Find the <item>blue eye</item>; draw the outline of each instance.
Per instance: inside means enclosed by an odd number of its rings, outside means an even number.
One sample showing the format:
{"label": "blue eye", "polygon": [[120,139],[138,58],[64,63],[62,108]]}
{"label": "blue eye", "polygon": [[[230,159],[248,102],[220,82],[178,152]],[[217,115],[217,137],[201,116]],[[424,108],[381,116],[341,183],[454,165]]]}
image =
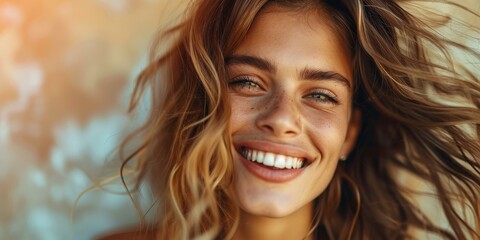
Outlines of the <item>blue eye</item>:
{"label": "blue eye", "polygon": [[230,89],[236,92],[243,93],[250,93],[254,92],[263,91],[263,89],[259,83],[254,79],[248,76],[241,76],[230,80],[229,85]]}
{"label": "blue eye", "polygon": [[321,103],[338,105],[339,101],[337,99],[333,94],[328,91],[322,92],[324,91],[316,91],[318,92],[314,92],[306,96],[305,98],[309,98],[317,102]]}

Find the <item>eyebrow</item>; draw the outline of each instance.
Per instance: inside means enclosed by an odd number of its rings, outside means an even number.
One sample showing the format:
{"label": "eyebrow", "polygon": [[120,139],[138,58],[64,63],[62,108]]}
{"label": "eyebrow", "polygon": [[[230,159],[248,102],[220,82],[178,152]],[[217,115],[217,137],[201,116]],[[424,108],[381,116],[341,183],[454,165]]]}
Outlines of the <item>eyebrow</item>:
{"label": "eyebrow", "polygon": [[338,82],[344,85],[348,88],[351,89],[351,85],[349,80],[345,77],[339,73],[334,71],[325,71],[314,69],[306,68],[302,70],[301,75],[302,79],[313,80],[333,80]]}
{"label": "eyebrow", "polygon": [[[247,65],[252,66],[261,70],[266,71],[272,73],[277,70],[276,66],[267,60],[262,58],[246,55],[233,55],[225,58],[226,65],[237,65],[235,64],[243,65]],[[305,68],[301,71],[300,76],[301,78],[307,80],[333,80],[338,82],[350,89],[351,87],[350,81],[340,73],[333,71],[326,71],[317,69]]]}
{"label": "eyebrow", "polygon": [[225,57],[225,61],[226,65],[233,65],[237,64],[244,65],[249,65],[257,68],[261,70],[270,72],[274,72],[276,71],[276,67],[271,63],[267,60],[262,58],[245,55],[233,55],[226,58]]}

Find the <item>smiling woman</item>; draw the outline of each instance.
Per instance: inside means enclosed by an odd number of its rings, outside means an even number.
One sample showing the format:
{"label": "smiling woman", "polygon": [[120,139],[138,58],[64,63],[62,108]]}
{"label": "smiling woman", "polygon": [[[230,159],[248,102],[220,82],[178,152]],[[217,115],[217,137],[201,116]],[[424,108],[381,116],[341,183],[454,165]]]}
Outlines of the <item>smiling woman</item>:
{"label": "smiling woman", "polygon": [[[123,170],[134,160],[138,163],[134,169],[136,183],[149,182],[155,197],[156,220],[129,236],[164,239],[405,239],[419,237],[423,232],[449,239],[480,238],[480,139],[480,81],[477,75],[453,60],[447,52],[454,48],[480,61],[480,54],[474,50],[428,31],[429,27],[395,2],[370,0],[342,1],[319,0],[291,1],[286,0],[234,1],[204,0],[193,2],[183,23],[166,32],[166,36],[174,35],[177,40],[165,54],[153,52],[151,62],[138,78],[131,108],[135,108],[146,86],[151,86],[154,109],[144,127],[137,132],[143,139],[136,151],[125,159]],[[429,186],[447,225],[437,221],[417,202],[419,188],[404,183],[407,176]]]}
{"label": "smiling woman", "polygon": [[[310,227],[309,218],[297,217],[295,213],[311,215],[313,200],[325,190],[335,171],[339,156],[347,156],[354,146],[360,124],[360,114],[352,114],[352,66],[348,50],[327,23],[331,19],[327,12],[300,11],[288,11],[283,7],[269,6],[261,11],[250,28],[246,36],[235,49],[231,57],[227,57],[226,65],[231,109],[230,124],[229,128],[233,146],[234,180],[233,184],[239,206],[244,215],[251,215],[248,222],[239,222],[243,239],[253,239],[246,224],[260,226],[262,224],[254,224],[255,216],[282,218],[286,227],[294,225],[290,218],[298,218],[304,220],[296,229],[301,229],[307,233]],[[289,230],[283,233],[279,230],[277,238],[299,233]],[[299,238],[294,235],[286,239]]]}

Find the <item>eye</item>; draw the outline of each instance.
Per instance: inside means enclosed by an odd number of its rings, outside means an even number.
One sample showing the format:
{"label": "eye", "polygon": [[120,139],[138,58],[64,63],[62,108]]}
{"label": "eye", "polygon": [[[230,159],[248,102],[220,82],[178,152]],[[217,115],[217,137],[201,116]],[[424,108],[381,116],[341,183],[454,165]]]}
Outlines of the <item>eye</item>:
{"label": "eye", "polygon": [[229,81],[229,85],[230,89],[234,92],[251,95],[255,95],[255,94],[263,92],[264,90],[258,80],[255,79],[249,76],[239,76]]}
{"label": "eye", "polygon": [[313,100],[314,101],[318,103],[325,104],[339,105],[339,102],[336,96],[331,92],[327,90],[318,90],[311,93],[304,97],[304,98]]}

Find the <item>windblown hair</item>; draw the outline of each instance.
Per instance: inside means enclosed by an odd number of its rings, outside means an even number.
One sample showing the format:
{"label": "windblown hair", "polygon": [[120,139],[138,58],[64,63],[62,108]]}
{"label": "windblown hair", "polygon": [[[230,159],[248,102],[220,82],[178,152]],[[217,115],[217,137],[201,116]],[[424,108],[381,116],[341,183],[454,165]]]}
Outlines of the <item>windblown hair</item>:
{"label": "windblown hair", "polygon": [[[182,23],[167,31],[155,44],[149,64],[138,77],[130,108],[135,109],[147,87],[152,94],[152,110],[145,125],[136,132],[143,138],[137,149],[124,160],[122,172],[131,160],[136,162],[136,182],[149,182],[154,194],[159,217],[153,223],[158,239],[231,238],[235,232],[239,218],[239,210],[232,193],[233,169],[230,138],[228,129],[230,113],[226,80],[225,60],[244,38],[258,13],[269,4],[301,11],[313,9],[330,17],[329,25],[342,37],[352,56],[355,91],[353,105],[362,111],[362,128],[355,148],[346,161],[340,163],[330,185],[315,201],[315,218],[312,224],[312,234],[319,239],[402,239],[415,238],[412,229],[423,230],[447,239],[480,239],[480,82],[478,75],[457,64],[448,53],[452,50],[461,51],[480,61],[478,50],[472,49],[444,38],[431,29],[427,23],[416,17],[394,1],[374,0],[251,0],[235,1],[213,0],[193,0]],[[415,203],[414,189],[399,180],[400,173],[415,177],[430,185],[449,224],[447,228],[436,223]],[[165,51],[160,51],[169,36],[174,40]]]}

